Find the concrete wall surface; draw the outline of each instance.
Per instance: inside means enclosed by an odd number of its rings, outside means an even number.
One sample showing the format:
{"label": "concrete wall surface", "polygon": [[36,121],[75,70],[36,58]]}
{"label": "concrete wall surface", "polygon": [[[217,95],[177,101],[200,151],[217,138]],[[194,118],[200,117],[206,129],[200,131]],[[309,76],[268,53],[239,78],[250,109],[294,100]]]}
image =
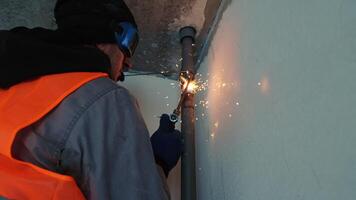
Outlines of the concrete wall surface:
{"label": "concrete wall surface", "polygon": [[56,0],[33,0],[29,1],[23,0],[0,0],[0,29],[9,29],[18,26],[35,27],[39,26],[49,28],[56,28],[55,20],[53,16],[53,10]]}
{"label": "concrete wall surface", "polygon": [[226,8],[219,24],[208,53],[200,67],[201,81],[208,80],[209,88],[204,92],[198,93],[197,106],[197,171],[198,199],[203,200],[352,200],[356,199],[356,77],[356,0],[231,0],[226,2]]}

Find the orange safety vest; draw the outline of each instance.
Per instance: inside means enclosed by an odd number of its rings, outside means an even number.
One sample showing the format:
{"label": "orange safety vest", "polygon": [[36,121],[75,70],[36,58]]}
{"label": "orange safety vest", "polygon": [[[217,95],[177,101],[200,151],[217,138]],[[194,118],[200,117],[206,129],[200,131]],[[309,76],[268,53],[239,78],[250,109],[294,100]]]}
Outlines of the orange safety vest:
{"label": "orange safety vest", "polygon": [[32,200],[80,200],[85,199],[83,195],[72,177],[63,175],[43,169],[32,164],[18,160],[12,157],[11,150],[14,140],[20,130],[34,123],[43,117],[52,110],[65,98],[84,84],[97,78],[107,76],[107,74],[101,73],[93,73],[79,72],[77,73],[69,73],[44,76],[32,81],[26,82],[16,85],[6,90],[0,90],[0,196],[8,199],[25,200],[29,199]]}

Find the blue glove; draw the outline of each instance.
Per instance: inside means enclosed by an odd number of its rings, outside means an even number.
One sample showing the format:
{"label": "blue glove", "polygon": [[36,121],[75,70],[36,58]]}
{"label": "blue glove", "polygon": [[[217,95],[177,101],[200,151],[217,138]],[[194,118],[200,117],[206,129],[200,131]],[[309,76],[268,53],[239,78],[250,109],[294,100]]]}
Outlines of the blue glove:
{"label": "blue glove", "polygon": [[153,134],[151,138],[151,142],[156,162],[158,164],[161,166],[166,176],[168,176],[170,170],[175,167],[181,155],[182,151],[183,145],[180,134],[181,131],[175,130],[175,123],[171,122],[168,114],[162,114],[160,121],[160,125],[157,131]]}

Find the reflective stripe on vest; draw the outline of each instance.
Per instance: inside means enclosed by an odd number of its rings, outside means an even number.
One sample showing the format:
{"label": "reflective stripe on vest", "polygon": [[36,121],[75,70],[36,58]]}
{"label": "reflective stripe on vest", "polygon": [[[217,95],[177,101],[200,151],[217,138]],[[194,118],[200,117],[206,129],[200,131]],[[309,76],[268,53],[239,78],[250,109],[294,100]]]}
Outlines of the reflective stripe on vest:
{"label": "reflective stripe on vest", "polygon": [[32,164],[14,159],[11,154],[11,148],[17,133],[22,129],[34,123],[43,117],[57,106],[62,100],[84,84],[90,81],[98,78],[107,76],[107,74],[101,73],[68,73],[45,76],[35,80],[16,85],[6,90],[0,90],[0,197],[19,200],[26,199],[47,200],[51,199],[54,200],[73,199],[77,200],[85,199],[72,177],[63,175],[43,169]]}

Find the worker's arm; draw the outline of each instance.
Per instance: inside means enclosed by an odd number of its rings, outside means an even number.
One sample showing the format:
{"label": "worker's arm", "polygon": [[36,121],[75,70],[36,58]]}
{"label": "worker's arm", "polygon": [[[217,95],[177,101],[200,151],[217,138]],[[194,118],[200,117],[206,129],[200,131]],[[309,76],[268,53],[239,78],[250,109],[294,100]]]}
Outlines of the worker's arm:
{"label": "worker's arm", "polygon": [[64,173],[73,176],[88,199],[143,199],[147,200],[154,199],[168,199],[168,194],[164,189],[166,185],[162,180],[157,169],[154,159],[148,132],[136,102],[126,90],[122,88],[117,88],[92,101],[90,105],[83,105],[83,113],[75,123],[61,155],[61,161],[60,166]]}

